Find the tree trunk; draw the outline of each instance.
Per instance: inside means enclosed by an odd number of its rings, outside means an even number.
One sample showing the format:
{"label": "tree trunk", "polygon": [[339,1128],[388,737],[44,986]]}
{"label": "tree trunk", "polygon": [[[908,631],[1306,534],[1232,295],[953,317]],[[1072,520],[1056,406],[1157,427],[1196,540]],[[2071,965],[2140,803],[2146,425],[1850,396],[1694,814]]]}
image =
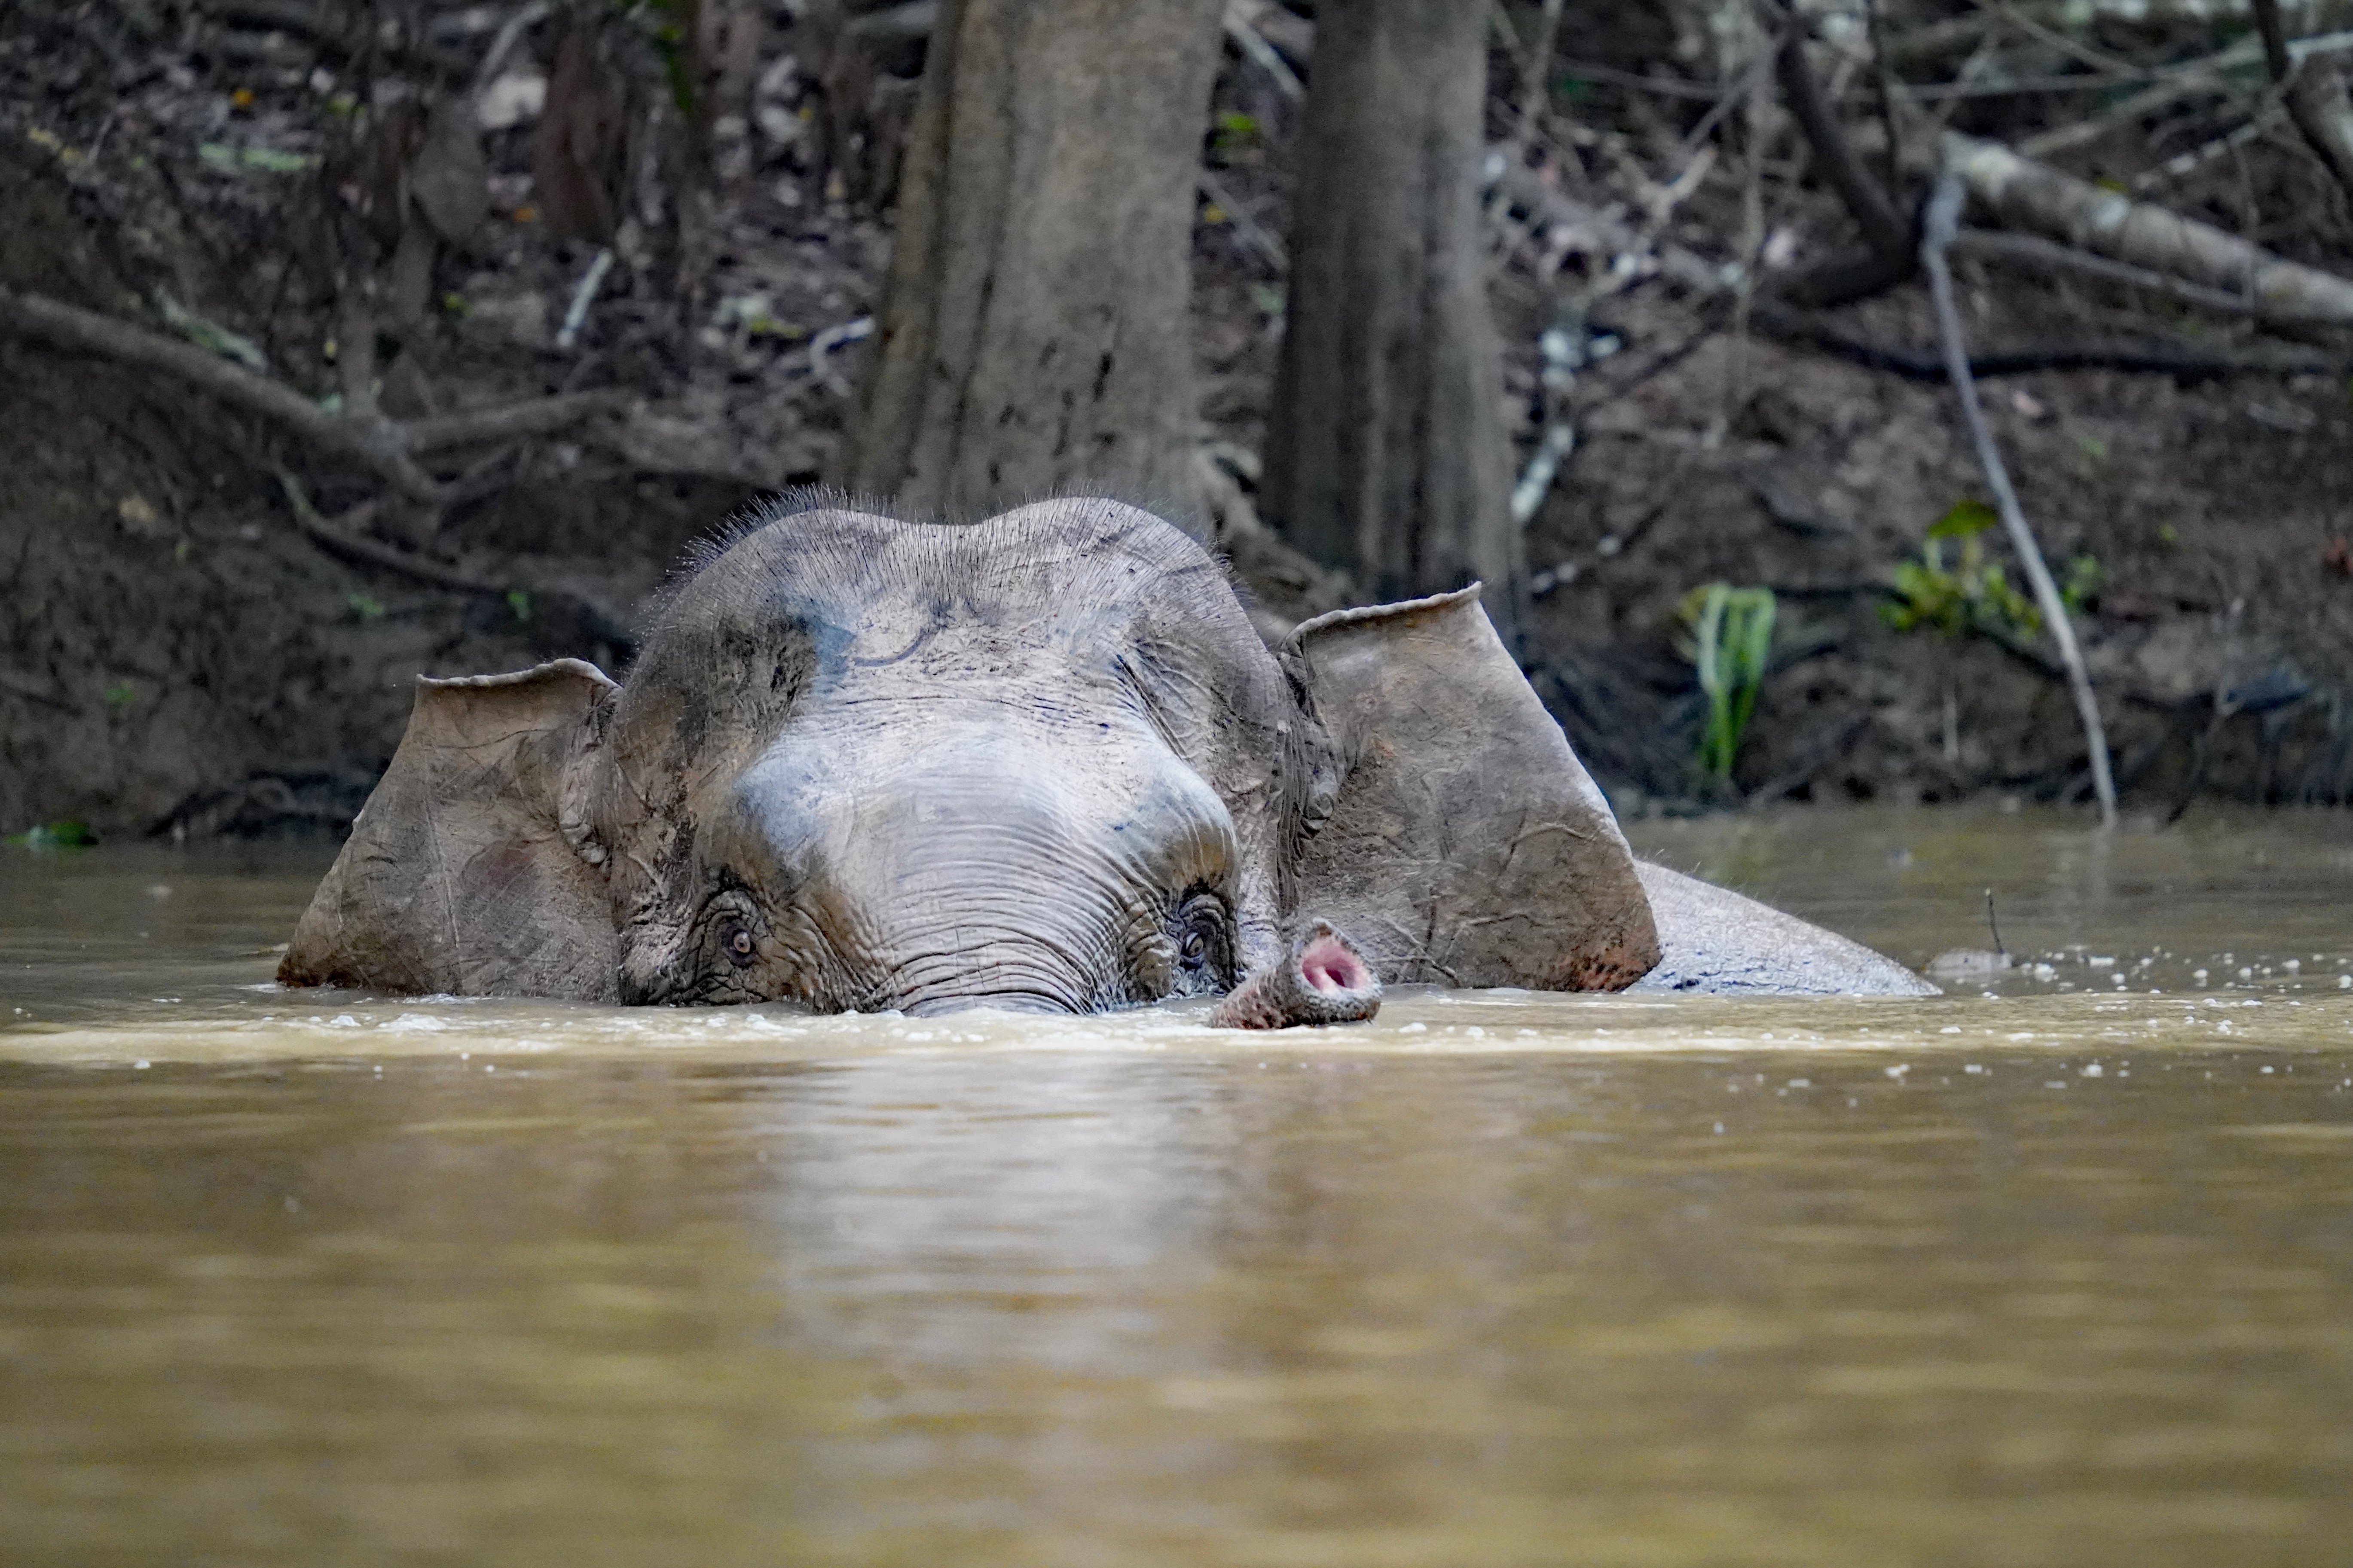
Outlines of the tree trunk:
{"label": "tree trunk", "polygon": [[1196,426],[1189,325],[1190,254],[1199,153],[1219,49],[1221,0],[946,0],[934,34],[902,176],[898,232],[871,362],[839,475],[852,491],[894,499],[913,514],[972,514],[1052,493],[1110,493],[1192,523],[1197,508],[1189,456]]}
{"label": "tree trunk", "polygon": [[1317,39],[1303,125],[1287,319],[1265,457],[1264,510],[1291,542],[1317,561],[1355,571],[1365,586],[1390,598],[1423,595],[1484,579],[1490,613],[1508,632],[1523,572],[1520,535],[1509,514],[1510,450],[1500,416],[1503,386],[1499,344],[1486,298],[1478,187],[1482,145],[1487,6],[1461,0],[1326,0],[1317,7]]}

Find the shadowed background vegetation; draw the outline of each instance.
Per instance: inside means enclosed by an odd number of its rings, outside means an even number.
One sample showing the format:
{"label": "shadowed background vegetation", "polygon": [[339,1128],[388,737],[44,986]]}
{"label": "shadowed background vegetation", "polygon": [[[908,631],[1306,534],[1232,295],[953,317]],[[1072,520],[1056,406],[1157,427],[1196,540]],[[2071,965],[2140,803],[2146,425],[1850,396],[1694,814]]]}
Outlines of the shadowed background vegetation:
{"label": "shadowed background vegetation", "polygon": [[1270,637],[1316,610],[1481,579],[1533,682],[1624,812],[1805,799],[2080,798],[2094,774],[2049,618],[2033,600],[1957,410],[1918,259],[1922,205],[1941,175],[1967,197],[1952,254],[1957,319],[2000,449],[2079,638],[2126,810],[2176,813],[2203,793],[2341,804],[2353,787],[2349,413],[2353,6],[2024,0],[2004,5],[1158,0],[454,5],[324,0],[20,0],[0,23],[0,829],[201,835],[345,825],[398,739],[413,676],[508,668],[560,654],[625,667],[638,607],[688,541],[776,488],[830,481],[948,518],[1051,489],[1104,489],[1162,510],[1228,557]]}

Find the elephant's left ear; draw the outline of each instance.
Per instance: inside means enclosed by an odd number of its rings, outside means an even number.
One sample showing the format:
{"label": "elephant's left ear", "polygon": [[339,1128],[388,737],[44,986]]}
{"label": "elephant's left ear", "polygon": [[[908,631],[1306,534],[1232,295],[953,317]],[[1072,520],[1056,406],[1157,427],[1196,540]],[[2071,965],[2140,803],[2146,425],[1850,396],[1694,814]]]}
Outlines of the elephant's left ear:
{"label": "elephant's left ear", "polygon": [[1659,942],[1631,853],[1608,805],[1491,626],[1473,587],[1403,604],[1335,612],[1302,624],[1290,643],[1317,720],[1337,747],[1344,771],[1328,818],[1303,841],[1292,881],[1298,911],[1328,920],[1359,944],[1387,982],[1609,991],[1632,984],[1659,960]]}
{"label": "elephant's left ear", "polygon": [[616,684],[590,664],[564,658],[517,674],[420,681],[409,723],[396,753],[301,921],[278,973],[283,984],[342,984],[392,992],[533,995],[612,1001],[617,991],[617,936],[585,806]]}

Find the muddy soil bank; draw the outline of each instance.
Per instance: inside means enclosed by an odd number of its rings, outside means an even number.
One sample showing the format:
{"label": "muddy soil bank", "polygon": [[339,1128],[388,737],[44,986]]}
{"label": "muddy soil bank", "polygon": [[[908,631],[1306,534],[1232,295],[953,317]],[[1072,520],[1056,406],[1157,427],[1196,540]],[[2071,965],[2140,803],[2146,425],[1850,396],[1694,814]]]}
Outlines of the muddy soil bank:
{"label": "muddy soil bank", "polygon": [[[518,487],[453,519],[439,552],[489,586],[462,592],[334,553],[301,531],[273,471],[275,435],[150,375],[0,341],[0,827],[77,816],[109,833],[247,831],[346,822],[398,739],[414,677],[504,669],[561,654],[626,664],[629,618],[685,546],[758,493],[740,483],[623,474]],[[1622,806],[1638,810],[1750,797],[1944,800],[1995,790],[2049,799],[2082,787],[2084,746],[2046,647],[1887,626],[1891,574],[1954,502],[1983,492],[1945,390],[1766,342],[1721,333],[1596,410],[1529,543],[1540,589],[1526,657],[1538,688]],[[2052,559],[2094,558],[2101,575],[2084,630],[2126,796],[2169,808],[2191,785],[2245,798],[2345,798],[2349,763],[2341,682],[2353,662],[2353,587],[2337,552],[2353,491],[2353,429],[2340,389],[2319,379],[2181,384],[2169,378],[2088,371],[2014,377],[1993,384],[1994,420]],[[1691,587],[1715,580],[1772,586],[1781,605],[1776,658],[1729,791],[1709,794],[1687,766],[1698,707],[1677,609]],[[95,305],[129,287],[62,194],[18,168],[5,204],[31,218],[0,237],[0,280]],[[1205,369],[1233,440],[1253,440],[1271,365],[1245,318],[1204,321]],[[1888,310],[1888,337],[1925,342],[1921,324]],[[802,460],[820,472],[834,433],[816,432]],[[1240,302],[1241,289],[1209,288],[1204,306]]]}
{"label": "muddy soil bank", "polygon": [[[157,376],[0,338],[0,833],[70,816],[110,835],[242,833],[345,824],[398,741],[415,677],[507,669],[563,654],[625,667],[634,616],[687,544],[770,489],[828,472],[862,352],[844,329],[872,310],[889,247],[887,189],[861,196],[800,141],[723,129],[698,220],[697,279],[683,300],[663,295],[659,267],[618,266],[571,350],[554,338],[591,248],[555,241],[533,221],[527,127],[488,140],[497,211],[436,264],[436,307],[383,366],[386,408],[441,414],[599,385],[639,400],[629,421],[484,453],[488,482],[425,533],[273,428]],[[1580,377],[1575,449],[1527,536],[1536,593],[1525,658],[1537,688],[1621,807],[1640,813],[1749,801],[2069,797],[2085,785],[2084,747],[2044,639],[1891,627],[1892,581],[1939,517],[1984,490],[1947,388],[1750,334],[1660,286],[1595,312],[1592,342],[1619,345]],[[2127,802],[2168,811],[2193,793],[2342,803],[2353,790],[2352,422],[2340,380],[2044,372],[1988,383],[1992,417],[2053,564],[2090,558],[2084,629]],[[334,324],[291,216],[303,209],[267,158],[305,156],[332,83],[318,72],[155,39],[108,51],[64,23],[0,32],[0,283],[154,323],[164,298],[247,336],[290,383],[326,395]],[[1230,68],[1219,85],[1214,188],[1196,235],[1196,321],[1203,435],[1241,476],[1260,441],[1275,365],[1292,110],[1250,72]],[[1780,611],[1772,668],[1728,785],[1694,770],[1699,707],[1679,607],[1710,581],[1772,587]],[[1990,278],[1963,263],[1963,302],[1980,349],[2130,324],[2110,300]],[[1511,355],[1504,397],[1524,456],[1536,445],[1537,340],[1555,321],[1555,298],[1506,267],[1493,295]],[[1841,313],[1852,336],[1926,351],[1934,342],[1916,287]],[[826,106],[778,33],[761,58],[762,101],[787,115]],[[305,525],[280,472],[375,547],[354,552]],[[1239,574],[1267,608],[1298,610],[1298,588],[1242,556]],[[1726,227],[1713,186],[1690,205],[1689,244]],[[874,89],[889,103],[911,90],[904,70]]]}

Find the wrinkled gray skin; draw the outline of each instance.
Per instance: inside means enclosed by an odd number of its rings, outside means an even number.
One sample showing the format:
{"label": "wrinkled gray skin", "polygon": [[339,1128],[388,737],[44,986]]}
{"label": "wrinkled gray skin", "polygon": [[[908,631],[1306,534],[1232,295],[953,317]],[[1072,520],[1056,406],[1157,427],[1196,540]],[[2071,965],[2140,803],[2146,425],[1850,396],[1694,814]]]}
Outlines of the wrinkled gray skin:
{"label": "wrinkled gray skin", "polygon": [[[659,606],[626,688],[572,659],[511,676],[422,682],[408,734],[290,944],[280,980],[408,992],[548,995],[632,1003],[795,1002],[815,1009],[932,1012],[976,1004],[1080,1013],[1232,991],[1248,978],[1291,976],[1314,933],[1336,927],[1381,982],[1622,989],[1667,958],[1676,987],[1919,993],[1930,988],[1883,958],[1733,895],[1635,862],[1603,801],[1490,628],[1473,590],[1310,621],[1276,652],[1260,642],[1219,566],[1173,526],[1109,500],[1041,502],[974,525],[916,524],[825,505],[761,517],[717,548]],[[1364,1013],[1306,997],[1283,1023]]]}

